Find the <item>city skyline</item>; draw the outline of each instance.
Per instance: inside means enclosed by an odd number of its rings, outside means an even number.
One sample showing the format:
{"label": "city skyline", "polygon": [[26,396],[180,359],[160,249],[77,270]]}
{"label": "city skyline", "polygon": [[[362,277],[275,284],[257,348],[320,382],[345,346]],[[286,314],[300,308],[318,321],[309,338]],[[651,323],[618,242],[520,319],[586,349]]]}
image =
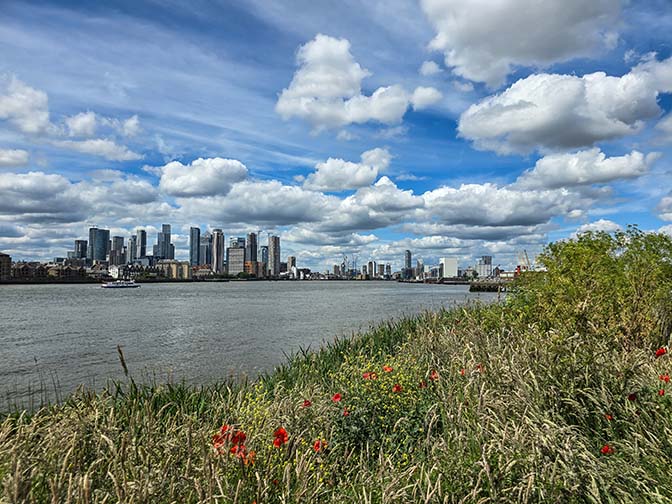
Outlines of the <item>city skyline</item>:
{"label": "city skyline", "polygon": [[[556,2],[502,1],[499,9],[477,9],[478,16],[455,0],[376,0],[362,4],[342,1],[326,15],[323,4],[283,0],[273,3],[199,3],[197,8],[122,1],[84,7],[74,2],[4,2],[0,24],[0,250],[16,260],[47,260],[71,250],[75,239],[87,239],[89,228],[110,229],[110,236],[130,236],[140,227],[149,233],[148,254],[163,223],[170,222],[174,252],[163,250],[160,255],[190,260],[189,239],[191,227],[243,237],[260,230],[281,237],[283,254],[314,270],[328,269],[345,255],[391,263],[399,270],[407,249],[431,265],[443,257],[457,257],[465,265],[491,254],[506,268],[514,267],[522,250],[533,256],[547,243],[587,229],[613,231],[633,222],[643,229],[672,233],[672,49],[669,45],[670,8],[665,0],[638,1],[602,0],[587,9],[584,2]],[[221,259],[229,243],[221,242],[213,249]]]}

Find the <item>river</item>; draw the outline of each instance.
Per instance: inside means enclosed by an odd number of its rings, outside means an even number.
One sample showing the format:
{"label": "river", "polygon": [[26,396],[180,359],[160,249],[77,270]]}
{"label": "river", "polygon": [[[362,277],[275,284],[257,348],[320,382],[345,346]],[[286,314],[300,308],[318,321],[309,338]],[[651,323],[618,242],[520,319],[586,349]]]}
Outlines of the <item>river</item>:
{"label": "river", "polygon": [[492,300],[493,294],[469,294],[467,286],[428,285],[378,281],[304,281],[300,282],[252,282],[144,284],[138,289],[102,289],[97,285],[0,285],[0,411],[19,405],[33,407],[45,400],[60,400],[81,385],[100,389],[110,379],[124,378],[116,347],[121,344],[131,376],[139,380],[182,381],[192,384],[206,384],[231,376],[256,376],[259,372],[269,371],[301,348],[315,349],[338,336],[349,335],[383,320],[464,303],[473,299]]}

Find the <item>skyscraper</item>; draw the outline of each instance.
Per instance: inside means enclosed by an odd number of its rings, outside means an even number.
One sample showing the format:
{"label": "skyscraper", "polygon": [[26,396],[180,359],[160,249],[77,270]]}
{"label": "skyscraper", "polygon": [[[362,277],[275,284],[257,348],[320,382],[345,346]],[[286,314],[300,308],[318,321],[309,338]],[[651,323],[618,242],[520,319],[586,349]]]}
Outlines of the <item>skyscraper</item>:
{"label": "skyscraper", "polygon": [[136,258],[141,259],[147,257],[147,250],[146,252],[147,244],[147,235],[145,230],[139,229],[137,232],[137,249]]}
{"label": "skyscraper", "polygon": [[127,250],[127,263],[133,263],[137,258],[137,235],[132,235],[129,239]]}
{"label": "skyscraper", "polygon": [[260,248],[261,262],[267,265],[268,265],[268,252],[269,250],[268,245],[262,245]]}
{"label": "skyscraper", "polygon": [[200,228],[196,227],[190,227],[190,262],[191,266],[196,266],[200,264]]}
{"label": "skyscraper", "polygon": [[75,240],[74,251],[74,258],[79,259],[87,259],[87,252],[88,244],[87,240]]}
{"label": "skyscraper", "polygon": [[225,255],[224,236],[222,229],[214,229],[212,233],[212,268],[213,272],[218,273],[224,273],[224,259]]}
{"label": "skyscraper", "polygon": [[245,248],[245,238],[239,237],[230,237],[229,247],[232,248]]}
{"label": "skyscraper", "polygon": [[412,257],[411,252],[410,250],[405,250],[404,255],[404,268],[409,269],[411,268]]}
{"label": "skyscraper", "polygon": [[245,256],[245,248],[241,247],[229,247],[227,250],[227,274],[234,276],[244,272]]}
{"label": "skyscraper", "polygon": [[281,253],[280,252],[280,237],[273,235],[275,236],[269,236],[268,253],[268,269],[270,277],[275,277],[279,276],[280,272]]}
{"label": "skyscraper", "polygon": [[161,231],[157,233],[157,243],[154,249],[154,257],[164,259],[174,259],[174,248],[171,243],[171,228],[170,224],[163,224]]}
{"label": "skyscraper", "polygon": [[208,265],[213,266],[213,235],[207,231],[200,239],[199,265]]}
{"label": "skyscraper", "polygon": [[125,263],[124,242],[124,238],[120,236],[113,236],[111,242],[111,248],[109,257],[109,261],[111,265],[120,265]]}
{"label": "skyscraper", "polygon": [[92,263],[95,261],[106,261],[108,248],[110,237],[110,231],[108,230],[96,228],[89,228],[89,237],[87,251],[87,260]]}
{"label": "skyscraper", "polygon": [[294,267],[296,267],[296,257],[294,256],[288,256],[287,260],[287,264],[288,270],[289,272]]}
{"label": "skyscraper", "polygon": [[257,262],[257,235],[254,233],[250,233],[247,235],[246,252],[246,260],[248,261]]}

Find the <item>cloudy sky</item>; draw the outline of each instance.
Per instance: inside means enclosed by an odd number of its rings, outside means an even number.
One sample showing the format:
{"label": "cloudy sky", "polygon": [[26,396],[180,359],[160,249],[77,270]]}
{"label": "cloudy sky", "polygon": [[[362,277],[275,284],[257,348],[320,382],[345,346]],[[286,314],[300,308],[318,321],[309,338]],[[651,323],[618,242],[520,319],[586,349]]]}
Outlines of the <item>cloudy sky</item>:
{"label": "cloudy sky", "polygon": [[160,223],[172,223],[178,255],[186,258],[188,227],[222,228],[228,236],[256,230],[281,234],[283,256],[297,254],[299,265],[322,270],[340,261],[344,253],[400,265],[406,247],[430,265],[442,256],[458,256],[463,267],[480,255],[493,254],[495,264],[514,266],[522,249],[533,255],[546,243],[589,229],[613,230],[631,223],[645,229],[672,232],[672,6],[668,0],[316,0],[41,2],[3,0],[0,12],[0,249],[18,259],[45,259],[64,255],[91,225],[110,227],[113,235],[130,236],[137,226],[147,229],[152,243]]}

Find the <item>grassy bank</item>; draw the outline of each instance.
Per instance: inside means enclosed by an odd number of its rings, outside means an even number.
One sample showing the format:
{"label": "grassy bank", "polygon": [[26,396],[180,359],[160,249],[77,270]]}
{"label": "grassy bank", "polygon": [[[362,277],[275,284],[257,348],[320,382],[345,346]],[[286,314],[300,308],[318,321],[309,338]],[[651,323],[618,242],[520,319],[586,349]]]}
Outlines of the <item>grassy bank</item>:
{"label": "grassy bank", "polygon": [[[0,426],[0,474],[2,502],[457,502],[672,502],[672,415],[669,344],[672,300],[672,240],[632,230],[614,237],[602,233],[550,246],[544,258],[548,273],[527,275],[504,304],[444,311],[387,324],[353,339],[339,341],[319,352],[297,355],[273,373],[251,384],[224,383],[200,389],[170,384],[144,388],[127,382],[100,394],[78,394],[61,405],[6,417]],[[213,357],[226,362],[227,348],[213,349]]]}

